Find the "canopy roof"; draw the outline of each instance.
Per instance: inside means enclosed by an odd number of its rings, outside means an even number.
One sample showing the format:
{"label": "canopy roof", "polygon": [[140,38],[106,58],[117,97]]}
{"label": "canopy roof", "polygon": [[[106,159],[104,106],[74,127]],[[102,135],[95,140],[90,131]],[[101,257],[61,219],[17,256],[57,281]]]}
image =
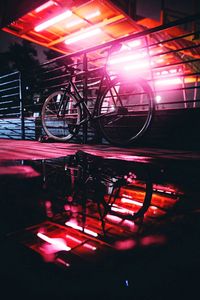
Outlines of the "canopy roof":
{"label": "canopy roof", "polygon": [[51,49],[64,54],[68,54],[110,41],[142,30],[143,27],[133,20],[115,5],[111,1],[105,0],[76,0],[72,1],[60,0],[50,0],[48,1],[42,1],[41,5],[31,10],[8,25],[1,28],[5,31],[21,38]]}

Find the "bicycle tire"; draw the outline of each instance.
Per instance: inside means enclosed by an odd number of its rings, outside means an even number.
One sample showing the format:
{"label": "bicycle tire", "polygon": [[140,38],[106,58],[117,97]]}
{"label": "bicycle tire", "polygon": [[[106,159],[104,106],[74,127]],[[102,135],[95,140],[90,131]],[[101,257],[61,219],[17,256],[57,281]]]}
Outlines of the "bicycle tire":
{"label": "bicycle tire", "polygon": [[[64,101],[62,98],[64,94],[64,91],[56,91],[50,95],[45,101],[43,105],[41,114],[42,124],[44,130],[48,137],[54,140],[63,142],[68,141],[74,137],[78,133],[79,129],[79,125],[81,118],[81,109],[79,105],[75,107],[73,106],[78,102],[73,94],[66,92]],[[61,103],[61,98],[63,101],[64,108],[62,108]]]}
{"label": "bicycle tire", "polygon": [[150,86],[148,84],[144,79],[124,80],[117,78],[111,82],[110,86],[106,88],[97,106],[97,114],[99,118],[98,123],[101,132],[106,140],[110,143],[117,146],[127,146],[133,144],[137,140],[142,137],[150,125],[154,112],[154,106],[153,93]]}

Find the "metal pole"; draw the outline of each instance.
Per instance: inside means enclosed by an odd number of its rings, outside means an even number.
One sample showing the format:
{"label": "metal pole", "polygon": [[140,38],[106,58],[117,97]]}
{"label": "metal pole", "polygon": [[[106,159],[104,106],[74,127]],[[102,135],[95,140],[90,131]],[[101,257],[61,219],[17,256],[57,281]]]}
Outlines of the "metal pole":
{"label": "metal pole", "polygon": [[[83,93],[84,101],[86,104],[87,106],[88,91],[87,84],[88,86],[87,80],[88,82],[88,67],[87,56],[86,52],[83,56],[83,64],[84,78],[84,82]],[[88,123],[86,122],[83,126],[83,143],[85,144],[87,143]],[[88,117],[84,115],[83,117]],[[85,113],[83,110],[83,114]]]}
{"label": "metal pole", "polygon": [[162,0],[161,3],[161,7],[160,18],[160,22],[162,26],[165,22],[165,0]]}
{"label": "metal pole", "polygon": [[23,95],[24,95],[23,91],[23,87],[22,76],[21,72],[19,72],[19,95],[20,107],[20,111],[21,127],[21,139],[25,140],[25,128],[24,111],[24,102]]}
{"label": "metal pole", "polygon": [[136,14],[137,2],[136,4],[137,0],[129,0],[128,5],[128,14],[131,18],[135,19],[136,18]]}

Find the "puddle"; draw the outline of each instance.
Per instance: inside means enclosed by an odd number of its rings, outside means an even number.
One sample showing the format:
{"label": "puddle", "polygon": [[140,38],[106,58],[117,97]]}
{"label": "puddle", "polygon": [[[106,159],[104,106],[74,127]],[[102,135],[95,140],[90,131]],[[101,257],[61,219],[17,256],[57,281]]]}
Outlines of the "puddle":
{"label": "puddle", "polygon": [[[200,245],[197,237],[200,232],[199,219],[198,187],[197,164],[189,168],[187,163],[163,161],[127,161],[119,159],[108,159],[78,151],[75,155],[49,160],[23,161],[2,165],[2,168],[7,168],[1,182],[4,197],[6,201],[2,200],[2,207],[6,215],[1,222],[4,226],[2,230],[2,237],[14,245],[19,245],[38,256],[43,265],[51,265],[68,273],[83,274],[86,269],[100,272],[114,280],[112,287],[116,287],[118,280],[129,282],[124,276],[128,275],[137,282],[138,294],[140,288],[139,277],[147,271],[147,266],[152,269],[152,263],[154,262],[156,272],[161,269],[159,256],[165,259],[164,268],[167,268],[167,264],[181,264],[179,260],[179,251],[188,255],[197,254]],[[138,280],[133,268],[139,268],[140,264],[144,266],[144,262],[148,264],[140,270]],[[17,172],[20,168],[26,176],[20,176]],[[12,176],[8,176],[9,166],[12,170]],[[125,287],[120,283],[120,292]]]}

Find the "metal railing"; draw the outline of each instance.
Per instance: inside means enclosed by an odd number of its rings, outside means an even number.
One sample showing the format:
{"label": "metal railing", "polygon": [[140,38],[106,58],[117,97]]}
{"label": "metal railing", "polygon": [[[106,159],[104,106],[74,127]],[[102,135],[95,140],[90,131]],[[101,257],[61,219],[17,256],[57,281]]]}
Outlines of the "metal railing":
{"label": "metal railing", "polygon": [[[144,27],[140,32],[106,43],[68,55],[62,55],[45,63],[41,66],[42,70],[40,75],[41,83],[33,92],[32,104],[26,104],[23,109],[18,104],[18,117],[23,119],[32,118],[37,121],[37,137],[42,133],[40,114],[42,105],[47,96],[52,92],[65,86],[73,71],[73,79],[79,90],[87,100],[91,110],[95,109],[94,108],[97,90],[102,67],[107,64],[110,75],[114,77],[123,70],[123,75],[132,76],[133,80],[135,76],[139,76],[145,79],[151,87],[153,91],[156,105],[156,113],[163,112],[167,113],[172,110],[178,111],[196,109],[200,108],[200,41],[195,38],[199,35],[200,30],[195,30],[187,31],[183,30],[183,25],[188,26],[199,21],[200,14],[197,14],[149,29]],[[95,132],[90,126],[82,128],[81,135],[76,137],[77,141],[86,143],[89,139],[94,137]],[[117,63],[115,64],[107,61],[107,50],[120,44],[125,51],[119,51],[112,54],[109,58]],[[6,114],[0,118],[10,115]],[[21,126],[23,131],[23,121]]]}
{"label": "metal railing", "polygon": [[[20,133],[21,138],[24,139],[25,135],[24,136],[25,131],[24,124],[24,103],[22,95],[22,86],[21,73],[18,71],[11,73],[1,76],[0,77],[0,118],[4,120],[4,124],[2,121],[0,129],[4,129],[3,130],[6,137],[6,132],[7,126],[9,126],[13,122],[15,129],[13,129],[13,135]],[[17,119],[21,121],[18,124],[14,121]]]}

